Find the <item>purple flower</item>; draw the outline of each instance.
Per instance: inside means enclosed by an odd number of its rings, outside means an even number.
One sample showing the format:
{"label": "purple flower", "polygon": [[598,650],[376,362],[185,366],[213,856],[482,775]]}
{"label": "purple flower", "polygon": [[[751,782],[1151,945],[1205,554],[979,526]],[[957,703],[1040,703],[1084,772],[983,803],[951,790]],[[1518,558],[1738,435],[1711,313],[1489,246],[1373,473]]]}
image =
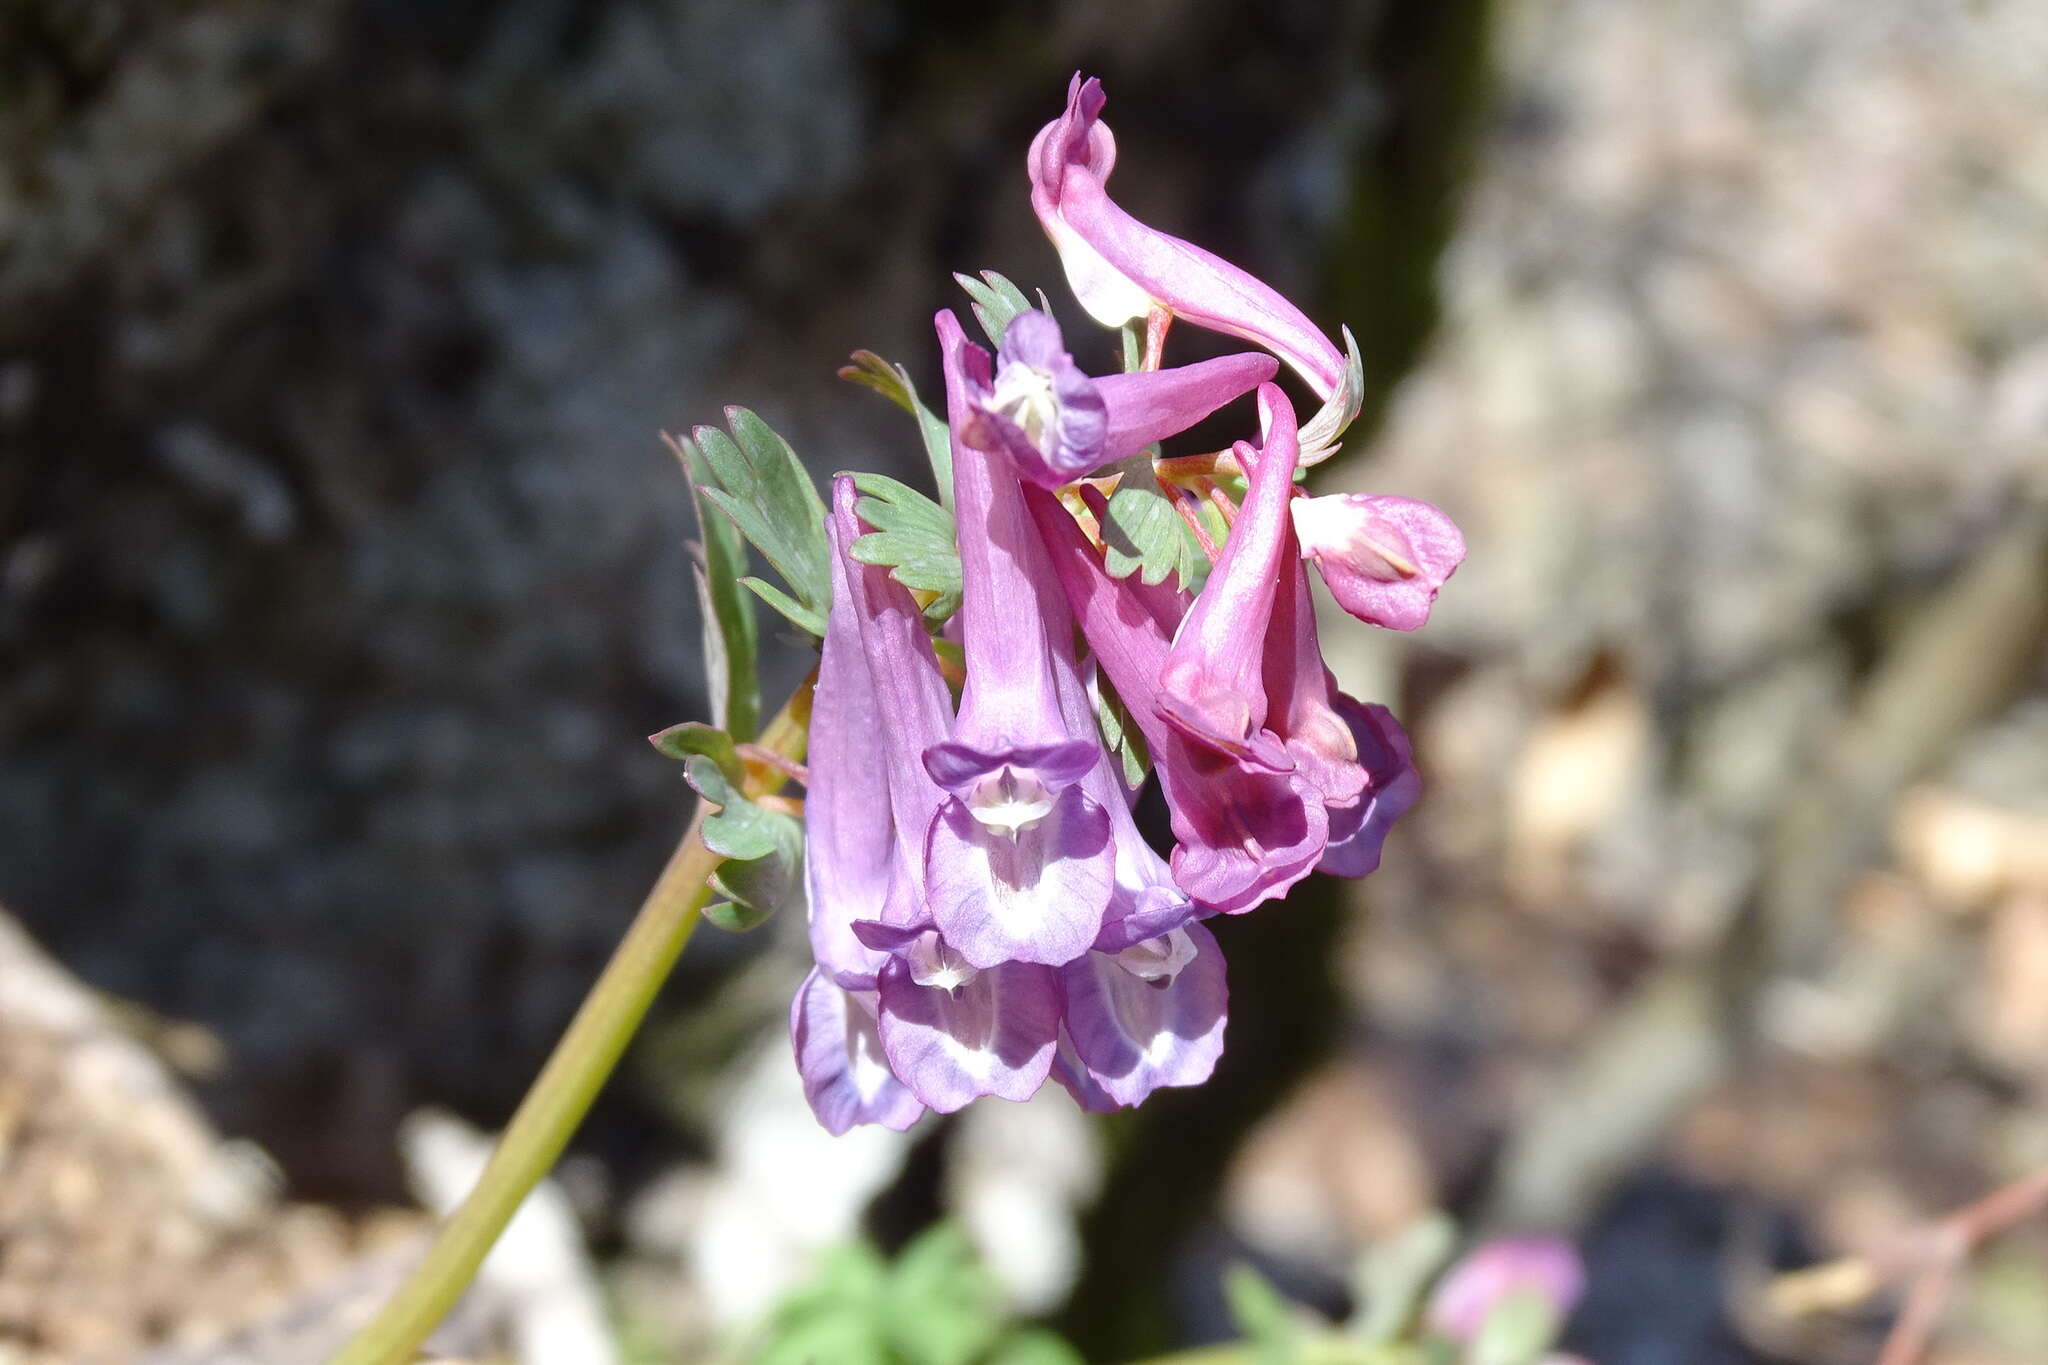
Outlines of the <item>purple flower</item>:
{"label": "purple flower", "polygon": [[822,966],[811,969],[792,1003],[790,1027],[805,1095],[821,1125],[837,1136],[862,1123],[877,1123],[901,1132],[920,1119],[926,1108],[896,1077],[883,1052],[877,1021],[879,998],[877,991],[850,991],[835,983]]}
{"label": "purple flower", "polygon": [[1009,462],[966,443],[961,434],[970,417],[971,385],[986,385],[988,354],[966,341],[953,314],[944,310],[936,317],[946,377],[963,590],[959,619],[967,677],[953,736],[923,751],[929,777],[950,794],[930,827],[925,850],[926,890],[934,923],[949,946],[974,967],[988,969],[1010,961],[1057,966],[1081,956],[1099,932],[1115,880],[1109,814],[1077,784],[1104,757],[1092,725],[1075,725],[1062,713],[1053,671],[1055,652],[1071,649],[1071,631],[1050,639],[1048,616],[1065,621],[1056,585]]}
{"label": "purple flower", "polygon": [[1247,339],[1272,351],[1305,378],[1321,399],[1331,399],[1346,382],[1346,358],[1301,312],[1270,286],[1197,246],[1145,226],[1112,202],[1103,187],[1115,163],[1115,140],[1098,117],[1105,101],[1099,81],[1074,75],[1063,115],[1037,133],[1028,157],[1033,207],[1060,256],[1073,292],[1093,318],[1110,328],[1144,317],[1158,306],[1196,325]]}
{"label": "purple flower", "polygon": [[941,1113],[952,1113],[984,1094],[1020,1102],[1034,1094],[1050,1072],[1060,1021],[1060,990],[1052,968],[1014,961],[978,970],[945,944],[939,934],[927,930],[881,970],[879,1036],[891,1069],[919,1100]]}
{"label": "purple flower", "polygon": [[[1102,1110],[1138,1104],[1156,1087],[1196,1085],[1207,1079],[1222,1051],[1227,1002],[1222,952],[1196,918],[1209,912],[1175,885],[1170,870],[1139,833],[1118,775],[1107,756],[1083,781],[1110,814],[1117,857],[1117,883],[1108,917],[1090,952],[1059,969],[1065,1008],[1053,1073],[1085,1108]],[[1090,723],[1092,704],[1076,670],[1061,668],[1058,677],[1062,707],[1080,723]],[[1071,619],[1061,610],[1059,625],[1071,631]]]}
{"label": "purple flower", "polygon": [[[871,677],[861,619],[880,571],[849,563],[844,550],[860,532],[852,510],[851,484],[835,488],[834,513],[828,518],[833,598],[813,702],[805,823],[809,934],[817,964],[792,1002],[791,1031],[805,1093],[822,1125],[835,1134],[869,1121],[901,1130],[917,1120],[925,1108],[894,1076],[885,1059],[878,1032],[876,977],[888,956],[859,942],[853,923],[884,917],[899,856],[895,814],[886,792],[877,793],[873,757],[875,738],[886,733],[885,708]],[[899,694],[886,709],[896,721],[938,705],[928,718],[944,725],[945,693],[934,662],[927,676],[914,664],[893,684],[895,693],[924,694],[925,706],[904,707]]]}
{"label": "purple flower", "polygon": [[1291,509],[1303,556],[1314,559],[1335,600],[1349,613],[1367,623],[1404,631],[1423,626],[1444,581],[1455,571],[1466,553],[1463,537],[1449,517],[1428,503],[1399,497],[1344,494],[1294,500]]}
{"label": "purple flower", "polygon": [[1561,1326],[1584,1292],[1585,1274],[1579,1256],[1567,1242],[1550,1237],[1513,1237],[1491,1240],[1474,1250],[1448,1272],[1433,1294],[1425,1316],[1433,1330],[1463,1345],[1477,1337],[1488,1319],[1505,1301],[1517,1296],[1534,1296],[1550,1309]]}
{"label": "purple flower", "polygon": [[1059,970],[1065,1001],[1064,1027],[1074,1066],[1090,1083],[1075,1095],[1085,1104],[1098,1094],[1121,1106],[1138,1104],[1159,1086],[1191,1086],[1207,1080],[1222,1052],[1227,1002],[1223,956],[1212,935],[1201,923],[1190,923],[1115,951],[1092,951]]}
{"label": "purple flower", "polygon": [[1270,357],[1248,352],[1170,369],[1088,378],[1065,350],[1058,324],[1046,313],[1031,309],[1011,319],[999,348],[993,381],[971,386],[970,405],[955,431],[981,450],[1006,452],[1020,476],[1041,487],[1056,488],[1193,425],[1218,408],[1273,377],[1278,365]]}
{"label": "purple flower", "polygon": [[1335,695],[1335,708],[1350,729],[1359,762],[1369,780],[1359,799],[1347,808],[1329,810],[1329,836],[1317,869],[1335,876],[1364,877],[1378,868],[1384,840],[1394,821],[1411,807],[1420,795],[1420,778],[1413,765],[1408,737],[1387,707],[1374,703],[1363,703],[1340,692]]}

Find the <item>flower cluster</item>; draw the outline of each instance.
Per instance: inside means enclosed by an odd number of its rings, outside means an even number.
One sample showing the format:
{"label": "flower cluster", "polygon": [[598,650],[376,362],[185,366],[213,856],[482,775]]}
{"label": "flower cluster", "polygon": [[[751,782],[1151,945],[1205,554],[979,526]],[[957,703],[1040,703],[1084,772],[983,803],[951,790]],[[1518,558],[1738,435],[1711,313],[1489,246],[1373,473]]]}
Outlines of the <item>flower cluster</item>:
{"label": "flower cluster", "polygon": [[[1221,1053],[1227,996],[1221,952],[1202,920],[1276,899],[1312,870],[1359,877],[1375,868],[1388,827],[1418,794],[1406,737],[1388,710],[1339,692],[1320,655],[1305,563],[1313,560],[1337,601],[1364,622],[1414,629],[1464,552],[1456,527],[1434,507],[1394,497],[1299,497],[1294,478],[1306,455],[1326,453],[1356,407],[1355,364],[1276,291],[1217,257],[1130,218],[1104,192],[1115,154],[1098,83],[1075,78],[1064,113],[1039,133],[1028,155],[1033,205],[1086,312],[1105,326],[1144,323],[1144,363],[1129,373],[1089,376],[1073,361],[1051,316],[1029,309],[1008,318],[994,356],[968,339],[951,311],[937,314],[962,596],[943,634],[965,672],[956,700],[918,598],[884,567],[855,557],[854,543],[868,531],[851,478],[836,481],[826,519],[832,594],[813,709],[805,853],[814,967],[792,1006],[792,1035],[807,1094],[821,1123],[836,1133],[863,1122],[905,1128],[928,1108],[949,1113],[986,1094],[1022,1101],[1052,1076],[1090,1110],[1134,1105],[1156,1088],[1204,1081]],[[1212,562],[1198,596],[1163,575],[1113,573],[1105,555],[1114,493],[1141,482],[1181,516]],[[1162,860],[1133,821],[1131,771],[1103,742],[1097,716],[1111,695],[1142,740],[1170,811],[1175,848]],[[1259,433],[1178,473],[1147,451],[1245,395],[1255,395]],[[1244,339],[1262,350],[1166,369],[1159,353],[1174,318]],[[1325,404],[1305,430],[1275,378],[1283,361]]]}

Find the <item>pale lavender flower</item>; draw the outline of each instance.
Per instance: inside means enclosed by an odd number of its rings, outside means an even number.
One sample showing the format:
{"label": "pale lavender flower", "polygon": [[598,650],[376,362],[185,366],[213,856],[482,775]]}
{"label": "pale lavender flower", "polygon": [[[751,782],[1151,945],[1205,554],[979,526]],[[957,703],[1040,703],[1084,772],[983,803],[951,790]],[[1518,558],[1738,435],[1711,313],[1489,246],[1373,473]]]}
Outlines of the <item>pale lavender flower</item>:
{"label": "pale lavender flower", "polygon": [[1064,1024],[1075,1062],[1092,1084],[1088,1087],[1120,1105],[1136,1105],[1158,1087],[1197,1085],[1208,1079],[1222,1051],[1227,1002],[1223,955],[1206,926],[1194,921],[1115,951],[1092,951],[1059,970],[1065,1001]]}
{"label": "pale lavender flower", "polygon": [[925,1113],[925,1106],[896,1077],[884,1053],[878,1027],[879,994],[876,990],[850,991],[835,983],[822,966],[811,969],[792,1003],[790,1027],[805,1096],[821,1125],[837,1136],[862,1123],[874,1123],[900,1131],[909,1128]]}
{"label": "pale lavender flower", "polygon": [[[792,1002],[791,1034],[807,1098],[822,1125],[835,1134],[869,1121],[901,1130],[917,1120],[925,1108],[891,1073],[879,1037],[876,975],[889,958],[859,942],[853,923],[884,916],[899,855],[895,816],[884,779],[877,790],[874,743],[885,732],[884,709],[869,671],[860,613],[844,550],[859,533],[848,484],[835,490],[835,511],[827,520],[833,598],[814,695],[805,827],[809,933],[816,964]],[[943,723],[944,690],[934,668],[927,681],[939,685],[933,719]],[[896,683],[914,693],[921,690],[915,667]],[[853,565],[863,578],[876,571]]]}
{"label": "pale lavender flower", "polygon": [[1092,724],[1074,725],[1061,711],[1054,673],[1054,654],[1071,650],[1071,630],[1050,639],[1048,608],[1064,623],[1057,587],[1010,462],[963,441],[974,386],[987,384],[988,354],[966,341],[952,313],[937,314],[953,439],[954,494],[962,570],[961,640],[967,675],[953,736],[924,750],[928,775],[950,794],[930,828],[925,850],[926,890],[933,922],[951,948],[977,969],[1015,961],[1057,966],[1079,957],[1097,936],[1110,900],[1115,860],[1108,813],[1077,784],[1104,757]]}
{"label": "pale lavender flower", "polygon": [[1523,1236],[1494,1239],[1476,1248],[1449,1271],[1434,1291],[1425,1315],[1430,1328],[1463,1345],[1477,1337],[1489,1317],[1511,1297],[1534,1296],[1550,1309],[1561,1326],[1585,1291],[1585,1274],[1581,1259],[1569,1243],[1550,1237]]}
{"label": "pale lavender flower", "polygon": [[883,967],[879,980],[880,1038],[891,1069],[918,1099],[940,1113],[952,1113],[985,1094],[1018,1102],[1029,1098],[1044,1082],[1051,1069],[1060,1021],[1060,992],[1053,968],[1009,961],[988,969],[977,969],[948,947],[935,931],[925,931]]}
{"label": "pale lavender flower", "polygon": [[1430,504],[1405,498],[1356,493],[1296,499],[1290,509],[1303,556],[1314,560],[1334,598],[1347,612],[1367,623],[1407,632],[1423,625],[1442,585],[1461,563],[1466,549],[1462,534],[1448,516]]}
{"label": "pale lavender flower", "polygon": [[1321,399],[1330,399],[1346,381],[1346,358],[1302,312],[1267,284],[1199,247],[1144,225],[1112,202],[1104,189],[1117,157],[1114,138],[1098,117],[1105,101],[1099,81],[1074,75],[1063,115],[1039,131],[1028,154],[1032,205],[1057,251],[1076,297],[1095,320],[1111,328],[1144,317],[1157,305],[1196,325],[1247,339],[1272,351],[1305,378]]}
{"label": "pale lavender flower", "polygon": [[1007,453],[1021,477],[1041,487],[1056,488],[1190,427],[1220,407],[1273,377],[1278,365],[1271,357],[1246,352],[1174,368],[1088,378],[1066,351],[1057,323],[1044,312],[1028,310],[1011,319],[999,348],[992,382],[972,389],[969,412],[956,430],[977,448]]}

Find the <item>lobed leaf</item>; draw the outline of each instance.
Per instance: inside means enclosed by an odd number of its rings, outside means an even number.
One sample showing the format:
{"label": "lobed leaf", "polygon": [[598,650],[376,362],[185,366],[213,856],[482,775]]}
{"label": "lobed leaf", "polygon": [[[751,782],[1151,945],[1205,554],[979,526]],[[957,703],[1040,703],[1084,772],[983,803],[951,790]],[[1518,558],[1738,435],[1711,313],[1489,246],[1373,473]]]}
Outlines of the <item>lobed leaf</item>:
{"label": "lobed leaf", "polygon": [[1034,307],[1023,291],[998,272],[983,270],[979,279],[956,271],[953,278],[969,296],[972,310],[992,346],[1000,346],[1010,321],[1019,313]]}
{"label": "lobed leaf", "polygon": [[691,757],[700,755],[711,758],[730,787],[736,789],[743,779],[744,769],[738,757],[733,737],[725,731],[700,722],[686,722],[663,730],[649,737],[649,742],[664,755],[687,763]]}
{"label": "lobed leaf", "polygon": [[1105,674],[1098,670],[1094,673],[1091,697],[1094,705],[1098,728],[1105,750],[1117,761],[1125,788],[1134,791],[1144,782],[1151,766],[1148,750],[1143,735],[1131,718],[1128,708],[1116,692]]}
{"label": "lobed leaf", "polygon": [[879,393],[915,417],[941,500],[947,511],[952,507],[952,479],[950,435],[948,426],[921,401],[906,369],[886,361],[874,353],[863,349],[852,352],[851,363],[837,372],[840,378],[865,386]]}
{"label": "lobed leaf", "polygon": [[856,539],[849,548],[850,555],[860,562],[892,569],[891,576],[910,589],[937,595],[924,611],[927,621],[942,622],[958,609],[962,585],[954,517],[942,507],[897,480],[878,474],[854,474],[853,481],[861,496],[855,507],[860,518],[876,529]]}
{"label": "lobed leaf", "polygon": [[726,409],[731,435],[710,426],[696,428],[693,439],[717,487],[703,486],[702,495],[763,555],[788,587],[788,592],[767,592],[759,579],[739,579],[802,629],[821,635],[829,600],[829,547],[822,527],[825,509],[808,474],[787,443],[750,410],[736,407]]}
{"label": "lobed leaf", "polygon": [[1140,456],[1119,465],[1124,476],[1105,507],[1101,526],[1106,568],[1113,577],[1125,577],[1136,571],[1146,585],[1157,585],[1173,574],[1183,586],[1194,587],[1199,580],[1198,563],[1206,569],[1206,559],[1192,534],[1152,472],[1149,457]]}
{"label": "lobed leaf", "polygon": [[775,846],[764,856],[742,860],[731,859],[719,866],[709,879],[713,892],[725,899],[708,906],[702,913],[715,926],[735,933],[754,929],[781,910],[800,908],[804,901],[803,866],[803,828],[801,822],[785,814],[752,808],[765,818],[765,827]]}
{"label": "lobed leaf", "polygon": [[706,676],[714,722],[742,739],[752,738],[759,721],[758,630],[752,602],[737,584],[746,567],[745,542],[728,518],[707,516],[704,486],[712,475],[702,452],[689,440],[668,439],[682,466],[699,532],[699,541],[693,548],[693,575],[702,615]]}

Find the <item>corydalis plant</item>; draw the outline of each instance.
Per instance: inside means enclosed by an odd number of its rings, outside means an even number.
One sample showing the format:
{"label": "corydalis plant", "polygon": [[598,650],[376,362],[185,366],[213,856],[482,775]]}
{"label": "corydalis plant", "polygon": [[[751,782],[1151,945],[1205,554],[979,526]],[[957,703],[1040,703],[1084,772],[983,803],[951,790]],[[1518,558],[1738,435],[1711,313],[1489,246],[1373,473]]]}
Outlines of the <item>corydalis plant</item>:
{"label": "corydalis plant", "polygon": [[[916,416],[939,497],[876,476],[839,475],[825,510],[782,444],[746,413],[684,448],[707,522],[702,581],[724,730],[688,726],[662,737],[718,812],[726,922],[756,920],[803,888],[815,966],[792,1004],[792,1036],[806,1092],[821,1123],[835,1132],[866,1122],[898,1128],[989,1094],[1019,1101],[1053,1078],[1090,1110],[1136,1105],[1157,1087],[1201,1083],[1221,1055],[1227,999],[1222,954],[1203,919],[1254,910],[1317,869],[1357,877],[1375,868],[1387,829],[1418,794],[1407,739],[1388,710],[1339,691],[1320,654],[1307,566],[1313,563],[1341,605],[1373,626],[1415,629],[1464,553],[1455,525],[1429,505],[1393,497],[1302,497],[1297,474],[1332,451],[1358,406],[1355,350],[1341,350],[1276,290],[1212,254],[1135,220],[1103,188],[1116,158],[1098,83],[1075,77],[1064,112],[1039,134],[1026,161],[1033,205],[1089,318],[1125,333],[1123,370],[1092,374],[1051,315],[995,274],[963,280],[993,351],[971,341],[950,309],[934,319],[944,401],[934,413],[901,369],[861,352],[847,372]],[[785,866],[787,814],[736,796],[748,763],[752,604],[741,586],[823,640],[815,695],[800,878]],[[1257,426],[1223,448],[1162,458],[1159,445],[1253,393]],[[1176,367],[1164,362],[1175,319],[1252,342],[1259,349]],[[1156,773],[1176,843],[1165,858],[1144,842],[1131,815],[1137,790]],[[731,528],[762,552],[787,586],[739,579]],[[1284,364],[1321,404],[1306,424],[1274,381]]]}

